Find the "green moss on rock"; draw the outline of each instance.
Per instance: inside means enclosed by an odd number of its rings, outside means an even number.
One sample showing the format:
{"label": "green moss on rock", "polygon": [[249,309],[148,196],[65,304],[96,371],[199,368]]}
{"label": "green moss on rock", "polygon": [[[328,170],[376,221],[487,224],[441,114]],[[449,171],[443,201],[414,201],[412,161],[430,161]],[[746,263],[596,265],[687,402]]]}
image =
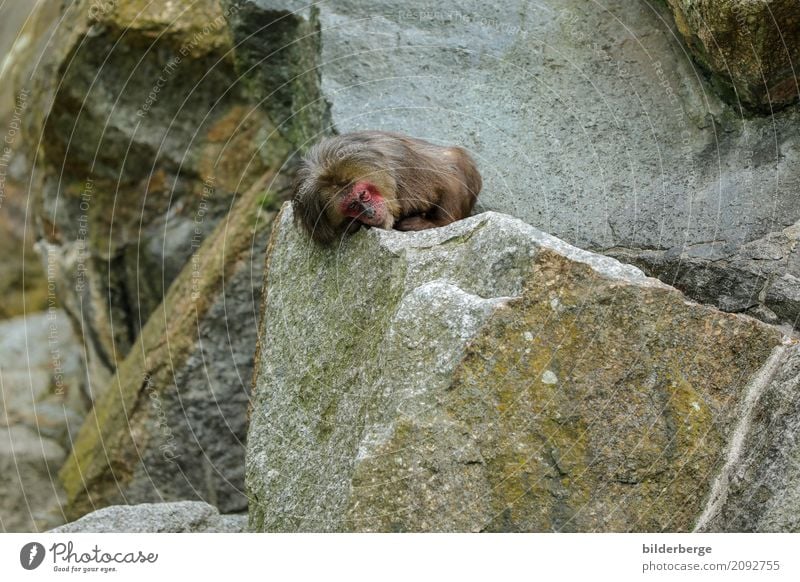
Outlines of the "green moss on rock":
{"label": "green moss on rock", "polygon": [[[236,202],[230,214],[198,250],[171,287],[163,303],[153,313],[127,357],[120,364],[108,390],[83,425],[72,452],[60,473],[68,499],[67,514],[72,519],[99,507],[115,504],[199,497],[220,507],[224,511],[241,511],[247,504],[240,492],[245,420],[256,322],[249,317],[261,286],[261,249],[270,230],[273,213],[260,213],[258,200],[274,175],[266,174]],[[245,376],[243,385],[236,381],[237,374]]]}
{"label": "green moss on rock", "polygon": [[797,82],[794,71],[800,55],[800,14],[794,0],[768,0],[756,2],[744,0],[667,0],[674,14],[678,29],[686,40],[698,61],[713,74],[715,84],[729,101],[769,113],[797,100]]}
{"label": "green moss on rock", "polygon": [[290,207],[282,211],[271,241],[248,449],[247,484],[251,499],[250,528],[262,531],[687,531],[701,513],[738,419],[747,387],[783,339],[777,330],[754,320],[688,302],[679,292],[611,259],[583,252],[509,217],[488,212],[442,229],[413,233],[372,230],[344,238],[336,248],[320,249],[292,223]]}

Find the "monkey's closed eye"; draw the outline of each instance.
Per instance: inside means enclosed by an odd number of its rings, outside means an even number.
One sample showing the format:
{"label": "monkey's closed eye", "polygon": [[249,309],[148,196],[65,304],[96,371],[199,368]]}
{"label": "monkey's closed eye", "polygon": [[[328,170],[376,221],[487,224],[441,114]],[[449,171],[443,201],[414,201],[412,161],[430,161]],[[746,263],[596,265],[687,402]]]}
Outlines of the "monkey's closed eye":
{"label": "monkey's closed eye", "polygon": [[483,182],[474,161],[463,148],[438,146],[425,141],[389,132],[366,131],[329,137],[313,147],[304,158],[297,175],[304,178],[296,188],[294,199],[297,217],[311,237],[321,244],[330,244],[342,230],[349,233],[363,226],[388,229],[395,225],[403,226],[402,230],[418,230],[443,226],[470,215]]}

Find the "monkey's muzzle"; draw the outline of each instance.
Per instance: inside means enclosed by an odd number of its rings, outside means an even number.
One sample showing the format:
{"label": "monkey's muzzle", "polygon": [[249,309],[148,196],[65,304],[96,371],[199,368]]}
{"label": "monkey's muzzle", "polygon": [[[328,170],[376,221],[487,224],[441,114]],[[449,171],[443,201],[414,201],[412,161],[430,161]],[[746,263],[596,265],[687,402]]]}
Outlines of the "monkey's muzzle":
{"label": "monkey's muzzle", "polygon": [[370,220],[374,220],[376,214],[373,206],[368,204],[361,204],[361,210],[360,215]]}

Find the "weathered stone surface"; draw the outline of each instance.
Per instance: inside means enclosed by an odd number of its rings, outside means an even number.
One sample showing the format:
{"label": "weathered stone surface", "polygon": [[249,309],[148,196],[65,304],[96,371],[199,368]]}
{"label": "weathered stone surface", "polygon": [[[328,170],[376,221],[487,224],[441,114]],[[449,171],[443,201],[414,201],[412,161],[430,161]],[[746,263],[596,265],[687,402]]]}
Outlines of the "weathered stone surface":
{"label": "weathered stone surface", "polygon": [[695,56],[715,77],[729,93],[730,100],[735,104],[742,103],[747,106],[770,112],[795,101],[798,94],[797,68],[800,63],[800,11],[795,0],[763,0],[756,2],[745,0],[667,0],[674,13],[678,29],[694,52]]}
{"label": "weathered stone surface", "polygon": [[33,136],[27,131],[33,119],[41,119],[41,113],[34,108],[39,99],[29,81],[30,74],[47,49],[47,40],[51,39],[52,27],[60,13],[58,0],[45,0],[35,3],[4,3],[0,8],[0,257],[0,319],[43,310],[47,306],[46,287],[42,266],[33,250],[36,228],[29,206],[29,194],[31,190],[30,159],[35,150],[39,135]]}
{"label": "weathered stone surface", "polygon": [[234,55],[245,91],[268,110],[278,129],[295,147],[305,149],[329,129],[330,117],[328,104],[320,92],[318,69],[321,65],[321,42],[317,6],[293,2],[272,2],[268,6],[248,0],[222,0],[235,43]]}
{"label": "weathered stone surface", "polygon": [[685,531],[700,517],[713,479],[723,459],[748,388],[785,339],[776,329],[751,319],[689,302],[677,291],[616,260],[576,249],[511,217],[488,212],[444,228],[417,233],[371,230],[344,240],[339,248],[319,249],[293,226],[288,205],[280,216],[270,244],[265,299],[248,444],[247,477],[252,530],[465,531]]}
{"label": "weathered stone surface", "polygon": [[[74,21],[68,16],[62,20],[63,31],[56,23],[63,15],[61,0],[44,0],[36,3],[4,3],[0,9],[0,64],[0,119],[5,130],[11,114],[16,107],[21,93],[25,99],[32,97],[34,101],[39,100],[39,95],[32,95],[33,89],[31,78],[43,64],[48,56],[59,51],[61,38],[74,32]],[[13,144],[4,141],[4,145],[19,146],[22,139],[32,146],[39,139],[24,130],[14,136]],[[25,129],[30,116],[37,117],[40,121],[44,112],[26,108],[26,115],[19,129]],[[12,170],[13,177],[25,179],[24,173]],[[31,148],[24,148],[28,154]]]}
{"label": "weathered stone surface", "polygon": [[800,322],[800,279],[792,274],[787,273],[780,276],[766,291],[765,302],[767,306],[771,308],[776,317],[780,321],[787,321],[796,328]]}
{"label": "weathered stone surface", "polygon": [[230,214],[192,258],[168,292],[165,301],[149,319],[129,356],[122,362],[110,388],[84,423],[71,455],[60,473],[68,497],[67,514],[72,520],[93,509],[109,505],[189,499],[207,501],[226,513],[242,512],[248,507],[244,491],[244,447],[254,348],[257,338],[256,319],[262,282],[263,254],[274,213],[268,209],[285,184],[268,173],[237,201]]}
{"label": "weathered stone surface", "polygon": [[85,380],[85,372],[79,347],[69,321],[63,311],[52,309],[45,313],[37,313],[0,322],[0,373],[3,397],[0,401],[0,423],[26,425],[66,446],[75,438],[88,405],[83,396]]}
{"label": "weathered stone surface", "polygon": [[614,248],[606,250],[609,255],[638,266],[650,274],[690,295],[696,300],[714,305],[725,311],[747,313],[769,323],[781,325],[789,333],[800,324],[800,246],[800,222],[743,245],[728,254],[716,244],[701,244],[685,247],[682,251],[638,250]]}
{"label": "weathered stone surface", "polygon": [[57,472],[66,455],[65,449],[56,441],[41,434],[25,424],[5,425],[0,423],[0,471],[3,476],[0,480],[0,532],[30,532],[43,531],[64,522],[61,507],[64,495],[57,478]]}
{"label": "weathered stone surface", "polygon": [[43,310],[47,305],[47,297],[46,282],[43,268],[33,248],[33,230],[24,228],[26,222],[24,218],[25,197],[24,192],[13,184],[5,183],[2,194],[5,198],[0,205],[0,255],[3,259],[0,263],[0,320]]}
{"label": "weathered stone surface", "polygon": [[748,398],[723,468],[714,485],[708,506],[698,524],[700,531],[751,532],[800,532],[800,447],[797,436],[800,432],[800,348],[794,345],[779,353],[770,367],[766,369],[762,383],[756,387],[757,391]]}
{"label": "weathered stone surface", "polygon": [[247,517],[243,515],[221,515],[216,508],[206,503],[198,502],[182,501],[124,506],[112,506],[95,511],[75,521],[54,529],[50,533],[235,533],[246,532]]}
{"label": "weathered stone surface", "polygon": [[[376,129],[398,130],[443,143],[461,143],[475,155],[486,183],[480,200],[485,208],[508,213],[580,247],[603,252],[611,248],[626,248],[633,254],[662,253],[671,263],[652,273],[669,282],[673,271],[682,269],[681,255],[703,246],[712,247],[722,262],[713,267],[725,285],[704,287],[704,278],[687,276],[682,289],[692,297],[728,308],[724,296],[734,297],[733,311],[753,292],[753,277],[740,279],[735,257],[738,247],[793,225],[800,217],[800,117],[794,107],[772,117],[742,118],[741,111],[719,99],[684,47],[666,3],[622,0],[595,3],[578,0],[513,1],[500,4],[476,1],[430,3],[424,0],[380,0],[371,4],[368,15],[359,0],[317,3],[311,12],[305,2],[270,0],[241,2],[268,19],[289,10],[312,25],[318,21],[322,54],[317,67],[308,67],[304,76],[320,83],[323,98],[330,104],[330,120],[337,131]],[[251,34],[252,44],[270,43],[269,28],[244,27],[235,37]],[[243,75],[255,75],[259,61],[241,52]],[[771,6],[788,2],[747,2],[764,14]],[[790,273],[800,278],[796,265]]]}
{"label": "weathered stone surface", "polygon": [[82,389],[85,379],[85,373],[77,343],[70,324],[63,312],[54,309],[47,313],[36,314],[0,322],[0,475],[0,531],[41,531],[62,523],[64,519],[61,507],[65,496],[56,475],[72,441],[76,437],[87,408]]}
{"label": "weathered stone surface", "polygon": [[78,2],[63,9],[73,15],[75,34],[61,40],[60,50],[47,61],[55,63],[55,74],[47,69],[52,101],[34,104],[47,113],[37,167],[27,169],[41,180],[36,209],[43,257],[52,270],[60,300],[75,322],[87,347],[93,400],[103,394],[116,367],[127,354],[145,322],[194,251],[228,211],[235,196],[283,158],[283,146],[264,110],[243,92],[230,54],[232,46],[225,13],[217,0],[202,0],[193,4],[136,2]]}

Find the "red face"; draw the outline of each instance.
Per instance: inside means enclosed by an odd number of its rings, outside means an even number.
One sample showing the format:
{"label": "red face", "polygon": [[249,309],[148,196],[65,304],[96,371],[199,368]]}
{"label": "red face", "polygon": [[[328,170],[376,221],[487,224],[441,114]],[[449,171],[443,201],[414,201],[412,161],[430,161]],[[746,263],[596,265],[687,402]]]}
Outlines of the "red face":
{"label": "red face", "polygon": [[366,225],[387,228],[391,228],[391,222],[387,223],[390,216],[384,199],[374,185],[367,181],[359,181],[352,188],[341,200],[339,207],[340,212],[345,216],[356,220]]}

